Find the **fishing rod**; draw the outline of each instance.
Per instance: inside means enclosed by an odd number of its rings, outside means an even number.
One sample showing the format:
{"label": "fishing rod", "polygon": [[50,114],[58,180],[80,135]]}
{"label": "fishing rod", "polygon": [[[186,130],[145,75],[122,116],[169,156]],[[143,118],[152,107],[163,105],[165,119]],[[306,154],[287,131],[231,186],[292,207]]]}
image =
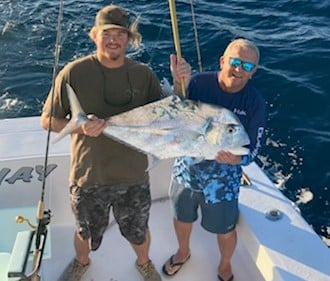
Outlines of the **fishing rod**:
{"label": "fishing rod", "polygon": [[[13,264],[9,264],[8,271],[8,280],[22,280],[39,281],[40,279],[39,272],[46,243],[48,231],[48,226],[51,219],[51,209],[45,210],[45,196],[47,171],[49,150],[51,127],[52,114],[51,113],[47,137],[47,142],[44,161],[44,165],[42,181],[41,196],[38,203],[36,216],[37,222],[37,226],[32,225],[29,220],[21,216],[16,216],[16,222],[19,223],[26,221],[33,230],[20,232],[18,233],[11,256],[11,260],[13,260]],[[55,80],[57,72],[61,43],[60,45],[61,37],[61,25],[63,17],[63,0],[59,0],[59,10],[57,24],[57,28],[55,48],[52,81],[52,98],[51,105],[53,108],[54,90]],[[34,242],[32,270],[29,274],[25,273],[28,260]]]}
{"label": "fishing rod", "polygon": [[[42,185],[41,196],[40,200],[38,204],[37,218],[38,222],[38,227],[36,231],[36,242],[34,254],[34,270],[36,273],[39,269],[41,264],[43,250],[45,246],[46,238],[48,230],[47,226],[50,222],[51,210],[45,210],[44,201],[47,172],[48,161],[49,151],[50,138],[52,123],[52,113],[49,118],[50,120],[47,132],[47,143],[46,147],[44,165]],[[55,45],[54,61],[52,75],[52,91],[51,108],[53,108],[54,92],[55,87],[55,83],[59,61],[60,50],[61,46],[61,37],[62,33],[61,29],[63,17],[64,0],[59,0],[59,8],[57,24],[56,40]],[[30,275],[34,274],[32,272]]]}
{"label": "fishing rod", "polygon": [[[38,222],[38,226],[36,232],[34,256],[33,266],[33,270],[30,274],[32,281],[37,281],[41,278],[36,277],[41,265],[43,252],[45,246],[48,230],[47,226],[50,222],[51,210],[45,210],[44,200],[46,187],[46,182],[48,161],[49,151],[50,138],[52,122],[52,113],[49,118],[50,118],[49,126],[47,132],[47,142],[45,154],[43,176],[42,182],[41,197],[38,204],[37,217]],[[52,76],[52,95],[51,108],[53,108],[54,91],[55,81],[57,73],[60,51],[61,43],[60,45],[61,37],[61,25],[63,17],[63,0],[59,0],[59,10],[57,24],[57,28],[55,48],[53,69]]]}

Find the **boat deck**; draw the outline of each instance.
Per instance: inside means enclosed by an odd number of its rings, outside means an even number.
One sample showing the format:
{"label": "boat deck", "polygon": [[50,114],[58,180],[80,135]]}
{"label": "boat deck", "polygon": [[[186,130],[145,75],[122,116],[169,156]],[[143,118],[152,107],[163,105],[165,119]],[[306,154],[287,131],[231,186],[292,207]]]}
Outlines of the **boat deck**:
{"label": "boat deck", "polygon": [[[134,265],[135,261],[135,255],[130,245],[120,234],[117,224],[111,223],[107,231],[99,249],[91,254],[91,264],[82,281],[117,281],[142,280]],[[176,276],[172,277],[171,280],[189,281],[194,280],[213,281],[218,280],[216,276],[219,259],[219,254],[215,236],[203,230],[199,223],[196,221],[191,238],[191,258]],[[161,200],[153,203],[151,211],[150,226],[152,238],[150,256],[158,270],[161,271],[162,264],[177,250],[177,244],[172,223],[172,219],[171,212],[168,200]],[[47,259],[43,261],[41,273],[44,281],[55,281],[74,255],[74,250],[72,241],[73,233],[73,225],[67,225],[51,227],[52,248],[51,253],[51,259]],[[233,270],[235,277],[235,281],[251,280],[256,281],[264,281],[256,266],[241,244],[239,243],[233,258]],[[168,279],[163,276],[164,280]]]}

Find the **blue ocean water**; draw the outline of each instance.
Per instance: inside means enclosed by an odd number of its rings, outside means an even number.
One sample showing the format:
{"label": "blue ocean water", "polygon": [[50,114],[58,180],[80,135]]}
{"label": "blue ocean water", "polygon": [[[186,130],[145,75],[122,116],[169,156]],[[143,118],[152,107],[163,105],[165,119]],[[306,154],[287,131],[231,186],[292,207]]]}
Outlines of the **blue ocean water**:
{"label": "blue ocean water", "polygon": [[[269,110],[267,137],[267,142],[258,161],[265,171],[283,193],[299,207],[303,216],[330,247],[330,148],[330,85],[329,81],[330,49],[330,0],[285,0],[269,1],[233,0],[229,1],[209,0],[193,0],[194,9],[198,32],[198,40],[201,52],[203,70],[219,69],[218,59],[228,42],[235,37],[245,37],[252,40],[259,46],[261,53],[260,67],[253,79],[255,84],[266,98]],[[39,115],[45,98],[50,88],[54,61],[54,54],[59,1],[38,0],[34,1],[18,0],[0,0],[0,119],[7,118]],[[87,35],[93,23],[96,12],[102,7],[113,2],[129,10],[131,15],[140,17],[140,31],[143,36],[143,45],[137,50],[130,52],[132,57],[150,65],[158,75],[160,79],[164,77],[170,78],[169,67],[169,54],[174,52],[168,2],[163,0],[119,1],[81,0],[65,0],[62,24],[61,51],[59,62],[60,68],[68,61],[92,52],[95,48]],[[176,3],[182,54],[192,65],[195,71],[200,71],[196,51],[190,0],[183,0]]]}

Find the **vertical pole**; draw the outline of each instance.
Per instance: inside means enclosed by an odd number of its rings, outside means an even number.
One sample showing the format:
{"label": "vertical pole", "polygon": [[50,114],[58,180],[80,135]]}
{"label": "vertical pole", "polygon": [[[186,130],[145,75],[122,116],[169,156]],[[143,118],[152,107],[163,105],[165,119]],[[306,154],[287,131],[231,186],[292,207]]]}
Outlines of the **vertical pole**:
{"label": "vertical pole", "polygon": [[[171,19],[173,36],[175,47],[177,58],[177,60],[180,60],[182,58],[181,51],[179,35],[178,26],[177,22],[176,11],[175,0],[169,0],[169,4]],[[184,77],[181,80],[181,86],[182,94],[185,98],[186,97],[186,93]]]}

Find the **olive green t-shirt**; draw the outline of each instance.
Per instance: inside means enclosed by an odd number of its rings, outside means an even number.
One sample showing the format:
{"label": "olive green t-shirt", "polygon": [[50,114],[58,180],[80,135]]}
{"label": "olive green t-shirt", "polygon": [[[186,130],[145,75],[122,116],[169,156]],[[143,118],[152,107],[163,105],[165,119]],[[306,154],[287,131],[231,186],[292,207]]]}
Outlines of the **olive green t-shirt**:
{"label": "olive green t-shirt", "polygon": [[[100,64],[95,55],[89,55],[67,64],[57,76],[54,89],[53,116],[59,118],[70,116],[70,108],[65,86],[68,82],[74,90],[82,107],[86,114],[93,114],[100,118],[106,118],[159,99],[161,94],[160,83],[155,74],[145,65],[127,58],[124,65],[118,68],[107,68]],[[147,165],[147,156],[102,134],[98,137],[91,137],[81,134],[71,134],[71,166],[69,179],[70,183],[81,187],[88,186],[106,186],[118,184],[132,185],[142,183],[148,180]],[[51,111],[51,93],[44,104],[43,112],[49,115]]]}

